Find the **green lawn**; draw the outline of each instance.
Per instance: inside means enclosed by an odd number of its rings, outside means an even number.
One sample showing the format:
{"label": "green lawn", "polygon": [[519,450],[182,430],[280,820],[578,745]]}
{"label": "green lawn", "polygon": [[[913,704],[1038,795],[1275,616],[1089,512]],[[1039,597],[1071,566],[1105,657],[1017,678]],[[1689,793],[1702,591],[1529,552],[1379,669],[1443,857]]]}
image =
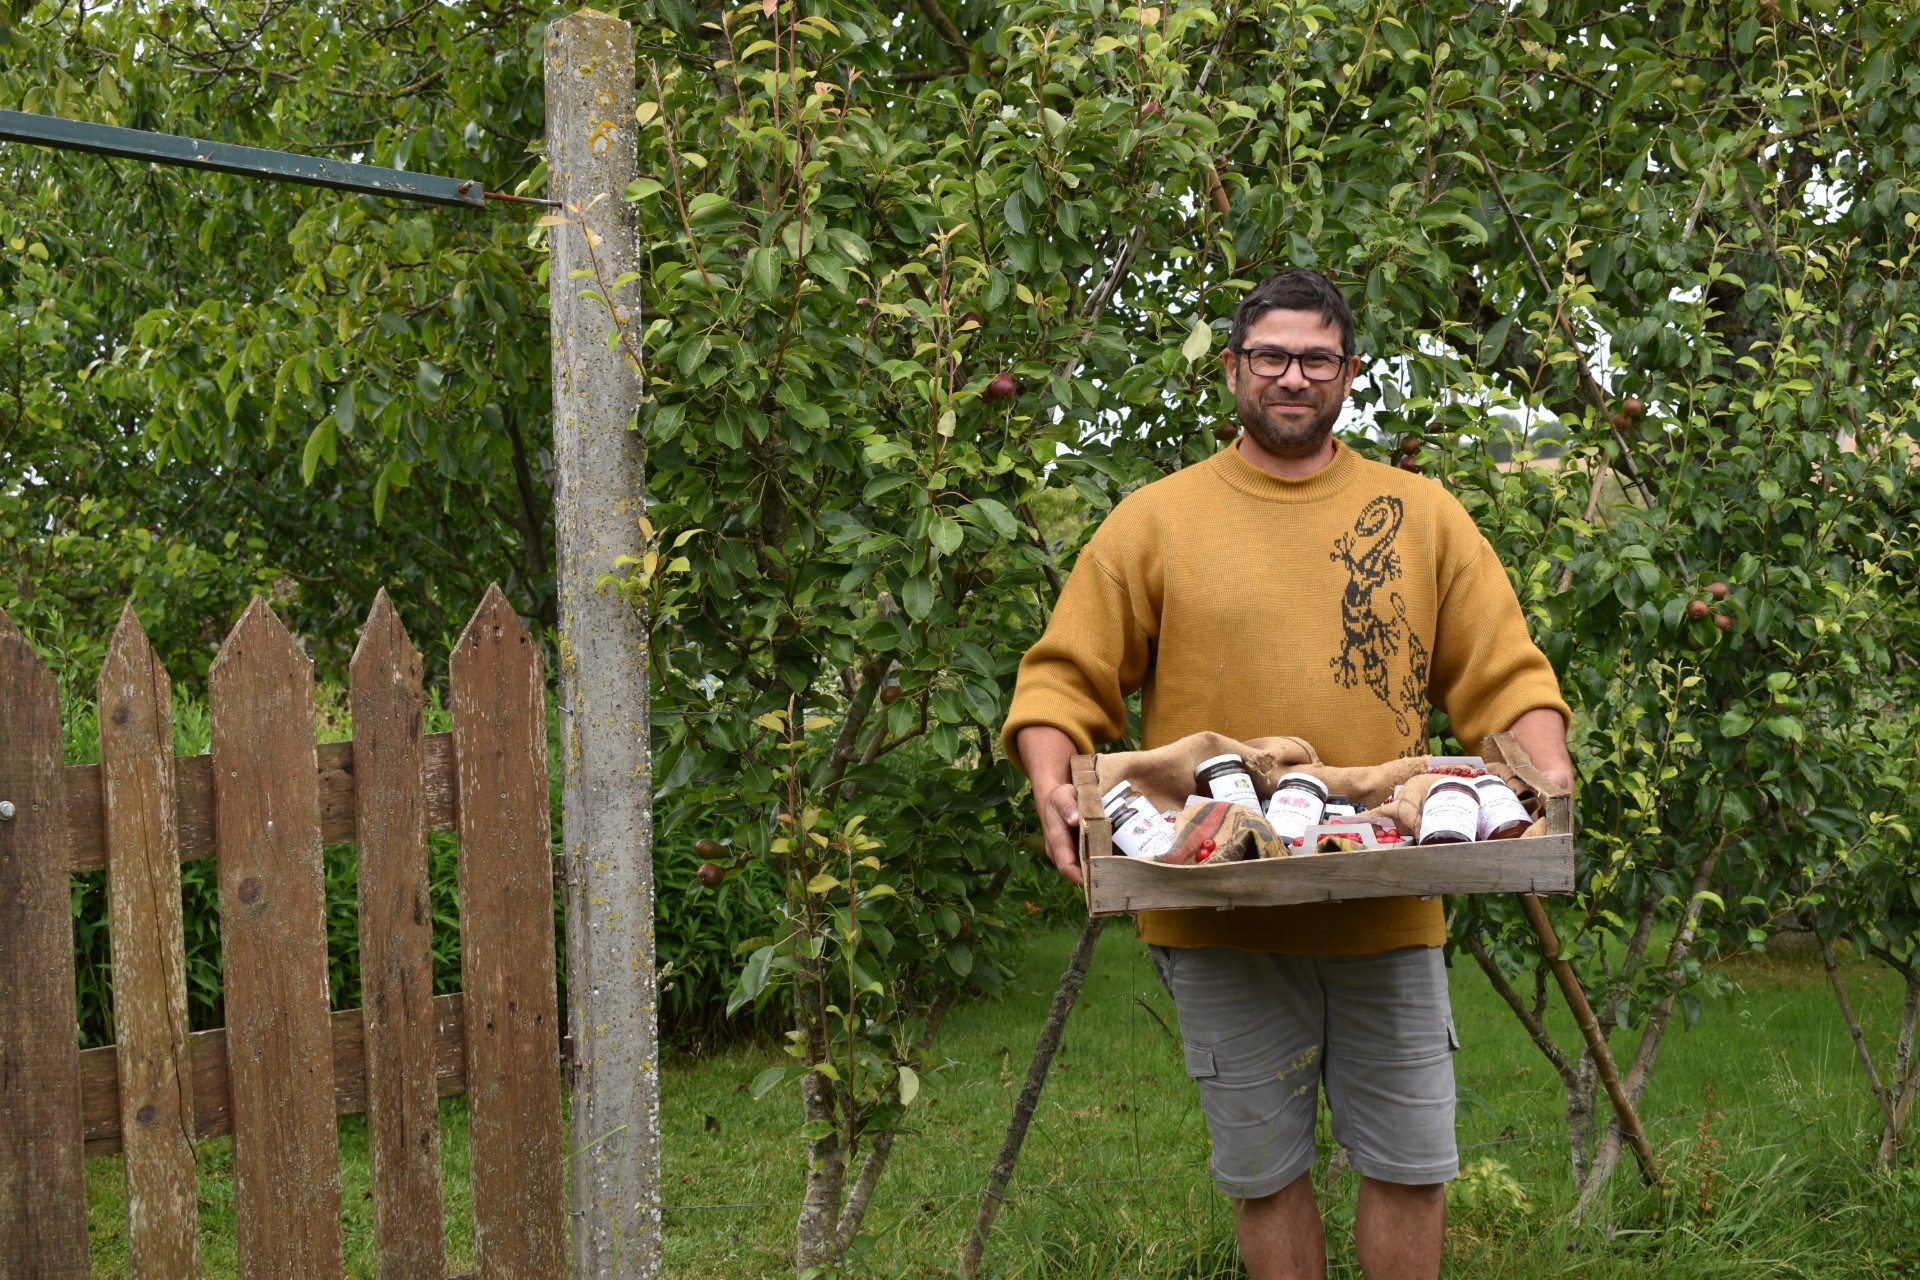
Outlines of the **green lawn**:
{"label": "green lawn", "polygon": [[[1563,1223],[1571,1201],[1558,1081],[1468,960],[1454,969],[1464,1178],[1452,1192],[1448,1274],[1475,1277],[1905,1276],[1920,1273],[1920,1160],[1882,1178],[1865,1172],[1879,1123],[1817,961],[1794,957],[1738,962],[1733,997],[1710,1005],[1695,1029],[1671,1031],[1642,1113],[1674,1174],[1674,1193],[1663,1209],[1640,1186],[1629,1157],[1615,1176],[1609,1228],[1571,1232]],[[988,1251],[989,1273],[1010,1277],[1237,1276],[1228,1207],[1205,1178],[1205,1128],[1171,1034],[1174,1013],[1129,929],[1116,925],[1103,940]],[[967,1225],[1073,934],[1062,929],[1036,934],[1005,999],[956,1009],[936,1048],[936,1060],[868,1222],[873,1238],[856,1274],[889,1277],[946,1275]],[[797,1100],[785,1092],[754,1103],[745,1088],[776,1052],[763,1046],[668,1065],[662,1080],[668,1276],[746,1278],[792,1274],[788,1255],[800,1178],[797,1154],[782,1135],[796,1124]],[[372,1276],[363,1125],[342,1121],[343,1187],[351,1274]],[[89,1162],[96,1275],[126,1275],[117,1158]],[[224,1143],[203,1147],[202,1213],[205,1274],[232,1274]],[[451,1261],[469,1265],[464,1118],[454,1098],[444,1111]],[[1320,1175],[1336,1276],[1355,1276],[1349,1234],[1355,1177],[1327,1174],[1324,1143]],[[1854,971],[1854,998],[1882,1045],[1891,1038],[1897,991],[1872,968]]]}

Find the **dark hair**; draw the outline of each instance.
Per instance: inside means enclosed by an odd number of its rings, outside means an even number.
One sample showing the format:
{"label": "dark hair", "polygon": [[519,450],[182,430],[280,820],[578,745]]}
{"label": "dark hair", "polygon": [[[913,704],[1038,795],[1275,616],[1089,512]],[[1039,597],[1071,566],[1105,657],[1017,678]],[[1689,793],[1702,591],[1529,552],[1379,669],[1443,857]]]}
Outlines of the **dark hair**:
{"label": "dark hair", "polygon": [[1324,323],[1334,326],[1340,331],[1343,355],[1351,356],[1354,351],[1354,328],[1351,310],[1342,292],[1323,274],[1308,269],[1290,268],[1265,278],[1244,296],[1237,307],[1229,337],[1229,347],[1241,348],[1248,327],[1271,310],[1317,311]]}

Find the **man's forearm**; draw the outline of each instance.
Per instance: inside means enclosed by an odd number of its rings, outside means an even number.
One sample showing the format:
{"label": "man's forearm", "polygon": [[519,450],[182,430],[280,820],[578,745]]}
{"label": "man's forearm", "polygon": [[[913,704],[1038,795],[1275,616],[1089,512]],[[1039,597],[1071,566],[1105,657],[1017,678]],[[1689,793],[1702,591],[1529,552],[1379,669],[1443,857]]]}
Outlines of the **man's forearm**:
{"label": "man's forearm", "polygon": [[1515,720],[1509,731],[1531,758],[1534,766],[1542,775],[1571,790],[1573,777],[1573,766],[1566,742],[1565,722],[1556,710],[1542,707],[1527,711]]}
{"label": "man's forearm", "polygon": [[1071,758],[1078,752],[1074,742],[1066,732],[1052,725],[1028,725],[1018,731],[1015,742],[1022,766],[1030,779],[1036,797],[1044,797],[1056,786],[1069,782],[1071,778]]}

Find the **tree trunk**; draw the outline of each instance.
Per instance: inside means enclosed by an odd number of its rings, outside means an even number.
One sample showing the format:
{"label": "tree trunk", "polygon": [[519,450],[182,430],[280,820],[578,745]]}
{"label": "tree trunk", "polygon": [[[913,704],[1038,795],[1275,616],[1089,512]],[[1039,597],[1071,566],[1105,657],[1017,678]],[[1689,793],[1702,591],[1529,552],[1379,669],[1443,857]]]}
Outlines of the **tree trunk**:
{"label": "tree trunk", "polygon": [[634,226],[623,192],[636,173],[633,35],[627,24],[587,9],[547,27],[545,65],[550,192],[563,206],[551,228],[549,276],[553,369],[553,438],[565,875],[571,1069],[571,1255],[573,1280],[658,1276],[660,1265],[659,1133],[647,622],[619,593],[596,585],[622,555],[640,558],[645,550],[636,518],[644,511],[643,438],[632,429],[642,390],[625,334],[638,334],[638,298],[610,285],[636,265]]}
{"label": "tree trunk", "polygon": [[[1628,1101],[1636,1109],[1647,1084],[1678,993],[1670,990],[1650,1011],[1624,1085]],[[1670,973],[1688,954],[1703,906],[1702,893],[1708,888],[1717,865],[1720,850],[1717,846],[1701,859],[1682,923],[1669,949],[1665,967]],[[1589,1212],[1603,1190],[1622,1150],[1623,1134],[1618,1122],[1607,1127],[1589,1170],[1572,1215],[1577,1221]]]}
{"label": "tree trunk", "polygon": [[1906,972],[1905,997],[1897,1045],[1893,1079],[1896,1095],[1893,1107],[1874,1166],[1877,1172],[1889,1171],[1916,1092],[1920,1092],[1920,1063],[1915,1062],[1916,1027],[1920,1022],[1920,968],[1909,967]]}

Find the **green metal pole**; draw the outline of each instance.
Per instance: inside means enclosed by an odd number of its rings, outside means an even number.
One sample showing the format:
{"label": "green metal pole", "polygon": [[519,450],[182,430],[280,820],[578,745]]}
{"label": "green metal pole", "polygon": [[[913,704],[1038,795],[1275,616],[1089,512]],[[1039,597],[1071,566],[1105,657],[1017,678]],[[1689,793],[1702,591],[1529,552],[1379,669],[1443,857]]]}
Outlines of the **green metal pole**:
{"label": "green metal pole", "polygon": [[0,141],[10,141],[299,184],[443,205],[483,207],[488,194],[479,182],[294,154],[0,109]]}

